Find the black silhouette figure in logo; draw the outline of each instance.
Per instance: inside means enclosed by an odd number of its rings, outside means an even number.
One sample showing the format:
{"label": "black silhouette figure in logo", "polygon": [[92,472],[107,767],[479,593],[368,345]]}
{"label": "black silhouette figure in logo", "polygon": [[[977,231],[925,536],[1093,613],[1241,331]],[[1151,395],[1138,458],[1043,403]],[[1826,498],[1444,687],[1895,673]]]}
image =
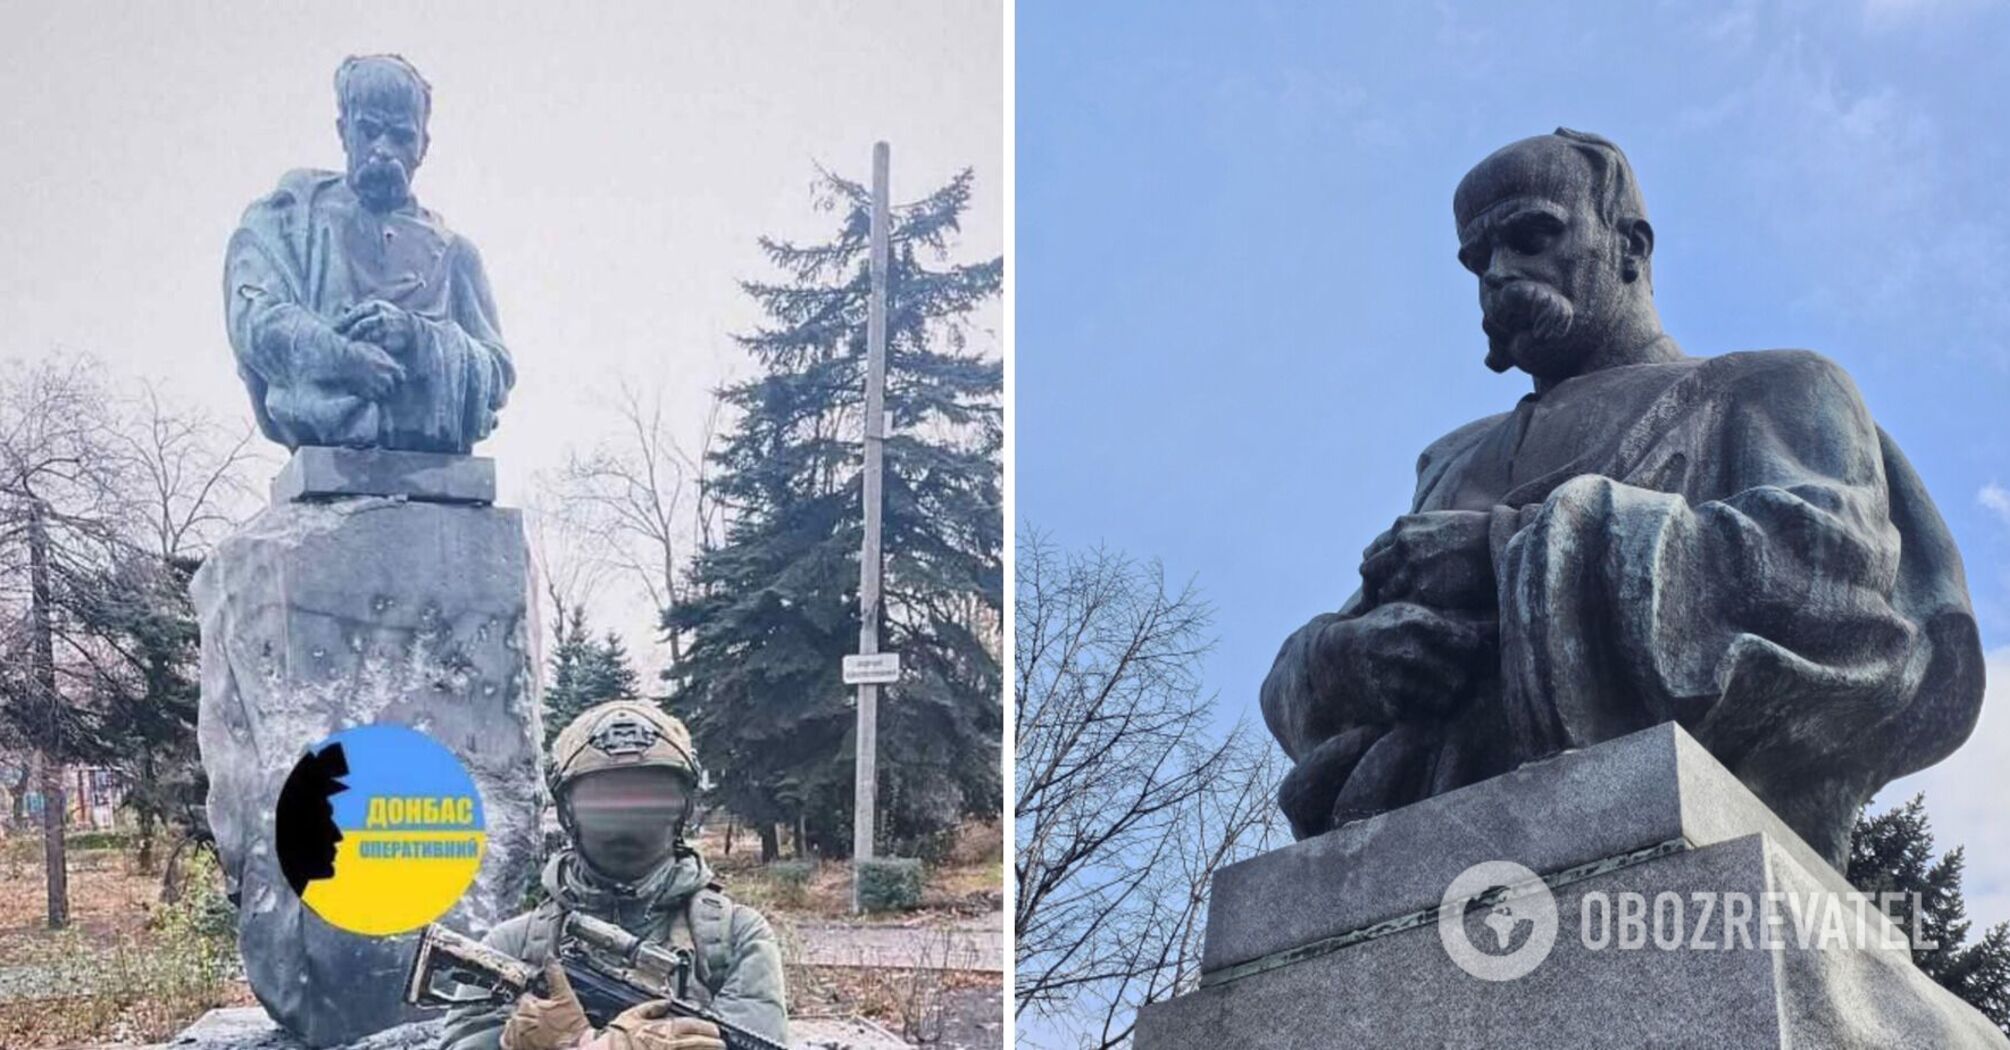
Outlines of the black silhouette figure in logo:
{"label": "black silhouette figure in logo", "polygon": [[280,868],[297,896],[304,893],[308,881],[333,877],[337,846],[343,835],[333,818],[332,795],[348,790],[348,786],[335,779],[350,773],[341,743],[334,743],[318,752],[306,752],[291,772],[280,793],[275,820],[275,836]]}

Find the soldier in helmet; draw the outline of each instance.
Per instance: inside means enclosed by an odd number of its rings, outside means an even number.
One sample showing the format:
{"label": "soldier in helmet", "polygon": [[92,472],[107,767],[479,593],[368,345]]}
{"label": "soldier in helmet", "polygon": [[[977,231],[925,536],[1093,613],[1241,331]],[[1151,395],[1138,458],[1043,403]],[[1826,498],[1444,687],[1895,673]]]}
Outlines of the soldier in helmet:
{"label": "soldier in helmet", "polygon": [[700,774],[685,725],[647,702],[621,700],[595,706],[580,715],[558,735],[552,754],[557,810],[570,845],[553,856],[542,873],[546,902],[491,929],[484,943],[546,969],[551,996],[524,995],[513,1006],[457,1008],[447,1016],[445,1045],[452,1050],[558,1050],[580,1046],[618,1050],[725,1050],[716,1026],[696,1019],[667,1017],[659,1004],[638,1005],[596,1033],[556,963],[558,929],[568,909],[615,923],[641,938],[689,950],[695,966],[684,997],[700,1002],[723,1019],[788,1045],[785,987],[778,945],[766,921],[754,909],[729,901],[683,834]]}

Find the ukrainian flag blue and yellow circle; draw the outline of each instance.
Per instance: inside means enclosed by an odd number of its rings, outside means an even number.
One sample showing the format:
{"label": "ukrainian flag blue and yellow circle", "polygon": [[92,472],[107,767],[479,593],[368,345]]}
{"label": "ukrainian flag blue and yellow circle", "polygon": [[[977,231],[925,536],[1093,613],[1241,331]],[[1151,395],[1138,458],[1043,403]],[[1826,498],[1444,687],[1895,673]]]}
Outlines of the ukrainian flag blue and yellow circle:
{"label": "ukrainian flag blue and yellow circle", "polygon": [[[363,935],[392,935],[414,930],[438,919],[460,899],[477,874],[486,845],[483,803],[469,773],[452,752],[423,733],[405,726],[384,724],[359,727],[339,732],[308,749],[286,791],[295,797],[290,805],[283,794],[278,819],[282,866],[288,864],[288,836],[297,844],[306,835],[317,858],[295,862],[286,873],[310,908],[331,925]],[[305,809],[298,799],[304,794],[313,800]],[[309,766],[318,778],[300,776]],[[316,785],[296,790],[295,781]],[[332,875],[325,860],[332,853]]]}

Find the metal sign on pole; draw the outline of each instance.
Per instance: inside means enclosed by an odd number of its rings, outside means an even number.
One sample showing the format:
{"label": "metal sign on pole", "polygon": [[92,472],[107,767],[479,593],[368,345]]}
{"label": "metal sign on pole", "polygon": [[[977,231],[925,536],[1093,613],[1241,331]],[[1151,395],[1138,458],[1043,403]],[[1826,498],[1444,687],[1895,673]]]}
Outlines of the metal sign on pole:
{"label": "metal sign on pole", "polygon": [[[860,568],[860,656],[877,655],[881,589],[881,525],[887,294],[890,148],[884,141],[874,144],[870,236],[870,292],[868,316],[863,475],[864,531]],[[858,684],[855,776],[853,913],[863,911],[859,893],[858,865],[873,858],[876,803],[876,707],[878,684],[863,680]]]}
{"label": "metal sign on pole", "polygon": [[900,675],[900,661],[898,653],[880,653],[873,655],[850,655],[843,658],[842,665],[843,682],[848,685],[871,684],[875,685],[896,683]]}

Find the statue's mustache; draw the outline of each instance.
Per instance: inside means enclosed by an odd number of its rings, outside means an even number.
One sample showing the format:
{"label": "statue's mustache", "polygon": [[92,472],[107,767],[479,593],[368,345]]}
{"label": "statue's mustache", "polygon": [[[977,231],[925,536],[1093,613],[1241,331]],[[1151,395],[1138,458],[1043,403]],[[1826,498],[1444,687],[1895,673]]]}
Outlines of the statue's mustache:
{"label": "statue's mustache", "polygon": [[1545,342],[1567,336],[1575,321],[1575,307],[1568,298],[1546,285],[1531,281],[1515,281],[1504,286],[1489,297],[1485,305],[1482,326],[1491,339],[1504,339],[1523,331]]}
{"label": "statue's mustache", "polygon": [[407,173],[402,161],[394,157],[382,156],[374,156],[367,159],[356,169],[356,176],[360,181],[373,182],[387,181],[402,184],[407,180]]}
{"label": "statue's mustache", "polygon": [[1484,298],[1482,327],[1489,338],[1489,351],[1485,362],[1494,372],[1504,372],[1516,364],[1510,349],[1515,334],[1525,333],[1542,342],[1558,341],[1568,334],[1575,321],[1575,307],[1569,299],[1549,286],[1533,281],[1513,281]]}

